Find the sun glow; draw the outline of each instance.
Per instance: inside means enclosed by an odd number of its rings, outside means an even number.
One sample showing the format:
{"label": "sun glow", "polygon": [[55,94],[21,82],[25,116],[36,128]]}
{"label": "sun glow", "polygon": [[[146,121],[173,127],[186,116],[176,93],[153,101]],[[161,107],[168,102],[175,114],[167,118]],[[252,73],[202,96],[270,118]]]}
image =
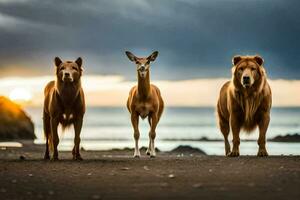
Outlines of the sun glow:
{"label": "sun glow", "polygon": [[30,101],[32,99],[32,95],[31,95],[30,91],[24,88],[18,88],[14,89],[10,92],[9,97],[12,100],[16,102],[25,102],[25,103]]}
{"label": "sun glow", "polygon": [[[164,80],[157,81],[153,80],[153,84],[157,85],[160,89],[167,106],[216,106],[220,88],[230,78],[220,78],[216,79],[203,79],[181,80],[174,81]],[[82,77],[82,85],[85,92],[86,100],[86,105],[91,106],[125,106],[128,97],[128,93],[132,86],[137,85],[136,80],[132,81],[128,81],[124,77],[120,76],[86,75]],[[47,83],[55,78],[52,76],[43,76],[39,77],[35,76],[22,78],[18,77],[0,78],[0,95],[7,96],[13,101],[21,105],[42,106],[44,99],[44,88]],[[273,106],[300,106],[300,94],[298,91],[300,87],[300,80],[268,80],[272,89],[273,99]],[[292,96],[294,98],[287,98]]]}

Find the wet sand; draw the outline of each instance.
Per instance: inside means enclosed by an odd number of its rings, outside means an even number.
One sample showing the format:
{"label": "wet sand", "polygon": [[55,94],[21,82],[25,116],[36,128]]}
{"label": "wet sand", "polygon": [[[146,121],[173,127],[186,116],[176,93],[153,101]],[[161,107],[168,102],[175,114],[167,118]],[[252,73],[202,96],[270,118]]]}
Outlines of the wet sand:
{"label": "wet sand", "polygon": [[71,152],[60,152],[60,161],[43,161],[43,146],[29,144],[22,148],[8,148],[0,150],[0,199],[123,199],[250,199],[300,199],[300,156],[271,156],[267,158],[258,158],[254,156],[242,156],[238,158],[229,158],[221,156],[208,156],[195,153],[191,154],[187,152],[183,154],[177,152],[173,153],[163,152],[158,153],[157,158],[151,159],[142,152],[142,157],[138,159],[131,158],[132,152],[127,150],[97,151],[82,151],[83,161],[72,161]]}

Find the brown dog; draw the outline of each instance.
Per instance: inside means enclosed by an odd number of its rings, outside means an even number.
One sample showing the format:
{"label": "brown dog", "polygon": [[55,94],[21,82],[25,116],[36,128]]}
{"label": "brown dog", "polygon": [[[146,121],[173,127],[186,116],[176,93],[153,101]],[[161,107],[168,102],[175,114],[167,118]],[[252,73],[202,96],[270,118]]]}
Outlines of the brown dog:
{"label": "brown dog", "polygon": [[164,103],[159,90],[155,85],[150,84],[150,62],[153,62],[156,58],[159,52],[155,51],[149,57],[143,58],[139,58],[135,56],[130,52],[127,51],[126,54],[131,61],[135,63],[137,68],[138,84],[131,89],[129,95],[127,103],[127,107],[131,115],[131,120],[134,131],[135,146],[134,157],[140,157],[140,153],[138,145],[138,142],[140,134],[138,126],[140,116],[143,120],[148,116],[148,121],[151,127],[149,134],[149,146],[147,150],[147,155],[150,155],[150,157],[155,157],[156,153],[155,152],[154,140],[156,136],[156,127],[159,121],[163,111],[164,107]]}
{"label": "brown dog", "polygon": [[[259,129],[259,135],[258,142],[259,148],[257,156],[268,156],[265,145],[266,141],[266,134],[270,119],[270,112],[272,100],[271,90],[266,78],[266,74],[263,65],[263,59],[259,56],[235,56],[233,59],[232,76],[232,80],[225,83],[221,89],[217,107],[219,126],[225,140],[225,152],[227,156],[239,156],[239,148],[240,140],[239,135],[241,128],[248,132],[253,131],[258,125]],[[231,152],[230,145],[228,141],[228,136],[231,128],[233,136],[233,148]]]}
{"label": "brown dog", "polygon": [[63,129],[73,124],[75,131],[74,147],[72,152],[74,160],[82,160],[79,150],[80,138],[80,134],[82,126],[84,113],[85,113],[85,105],[84,94],[83,90],[81,86],[81,77],[83,69],[82,66],[82,59],[78,58],[75,62],[70,61],[62,62],[60,58],[56,57],[54,61],[55,61],[56,73],[56,80],[49,82],[45,88],[44,93],[45,97],[44,102],[43,118],[44,132],[46,139],[46,149],[44,159],[50,159],[49,152],[49,144],[53,152],[53,160],[58,160],[58,153],[57,148],[59,141],[57,130],[58,125],[61,124]]}

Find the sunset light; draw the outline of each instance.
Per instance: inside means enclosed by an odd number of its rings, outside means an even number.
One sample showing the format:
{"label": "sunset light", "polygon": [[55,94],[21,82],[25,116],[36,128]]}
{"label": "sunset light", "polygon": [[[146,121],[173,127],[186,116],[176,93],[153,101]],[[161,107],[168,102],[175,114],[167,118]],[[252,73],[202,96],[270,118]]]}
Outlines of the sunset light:
{"label": "sunset light", "polygon": [[53,200],[86,199],[128,199],[132,200],[149,199],[163,200],[168,199],[248,199],[263,200],[300,199],[300,22],[300,0],[150,0],[73,1],[69,0],[0,0],[0,200],[45,199]]}
{"label": "sunset light", "polygon": [[14,89],[10,92],[9,97],[12,100],[16,102],[27,102],[31,100],[32,99],[32,95],[31,95],[30,91],[24,88],[17,88],[15,89]]}

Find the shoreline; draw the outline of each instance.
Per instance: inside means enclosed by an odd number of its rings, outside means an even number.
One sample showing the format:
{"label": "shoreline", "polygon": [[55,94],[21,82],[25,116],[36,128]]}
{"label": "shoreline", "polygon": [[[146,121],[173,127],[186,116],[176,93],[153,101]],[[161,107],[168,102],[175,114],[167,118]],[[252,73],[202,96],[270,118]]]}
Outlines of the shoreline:
{"label": "shoreline", "polygon": [[20,148],[12,148],[0,149],[0,193],[1,199],[85,199],[138,199],[202,199],[241,199],[299,199],[300,193],[298,187],[300,183],[300,156],[271,156],[264,158],[253,156],[241,156],[237,158],[231,158],[223,156],[209,156],[195,153],[163,152],[158,152],[156,158],[150,158],[145,153],[145,149],[141,150],[142,157],[137,159],[133,158],[131,149],[100,151],[81,151],[84,161],[73,161],[71,151],[59,152],[59,161],[43,161],[44,145],[36,145],[29,142]]}
{"label": "shoreline", "polygon": [[[272,138],[268,138],[266,142],[281,142],[292,143],[296,143],[300,142],[300,133],[292,133],[294,134],[287,133],[289,134],[282,135],[278,135]],[[201,138],[169,138],[157,139],[160,141],[178,141],[203,142],[221,142],[225,141],[223,139],[213,138],[204,137],[200,137]],[[89,141],[132,141],[132,139],[118,138],[82,138],[82,140]],[[17,139],[5,139],[0,140],[0,144],[1,142],[20,141],[27,141],[27,140]],[[256,139],[242,139],[239,141],[244,142],[255,142],[258,140]],[[71,138],[64,138],[65,141],[73,141],[73,139]],[[33,141],[37,141],[41,139],[36,139]],[[30,140],[28,140],[28,141],[32,141]]]}
{"label": "shoreline", "polygon": [[[187,155],[192,154],[197,154],[214,156],[224,156],[224,141],[194,141],[190,142],[176,141],[164,141],[156,140],[156,147],[158,154],[174,154],[178,155],[185,154]],[[81,151],[88,152],[126,152],[130,157],[133,152],[133,141],[118,142],[106,141],[108,140],[100,141],[95,141],[89,142],[82,139],[81,146]],[[28,151],[35,153],[40,153],[40,157],[42,157],[45,149],[45,143],[36,143],[36,141],[28,140],[19,140],[17,141],[0,142],[0,151],[3,150],[2,153],[6,150],[12,149],[17,152]],[[288,155],[295,156],[300,155],[300,143],[278,142],[267,142],[267,148],[269,155],[276,156]],[[246,155],[255,156],[257,152],[258,148],[256,141],[242,141],[240,147],[240,155]],[[73,147],[73,140],[66,141],[62,140],[58,147],[59,152],[70,152]],[[146,145],[148,144],[148,140],[140,140],[140,151],[146,151]]]}

